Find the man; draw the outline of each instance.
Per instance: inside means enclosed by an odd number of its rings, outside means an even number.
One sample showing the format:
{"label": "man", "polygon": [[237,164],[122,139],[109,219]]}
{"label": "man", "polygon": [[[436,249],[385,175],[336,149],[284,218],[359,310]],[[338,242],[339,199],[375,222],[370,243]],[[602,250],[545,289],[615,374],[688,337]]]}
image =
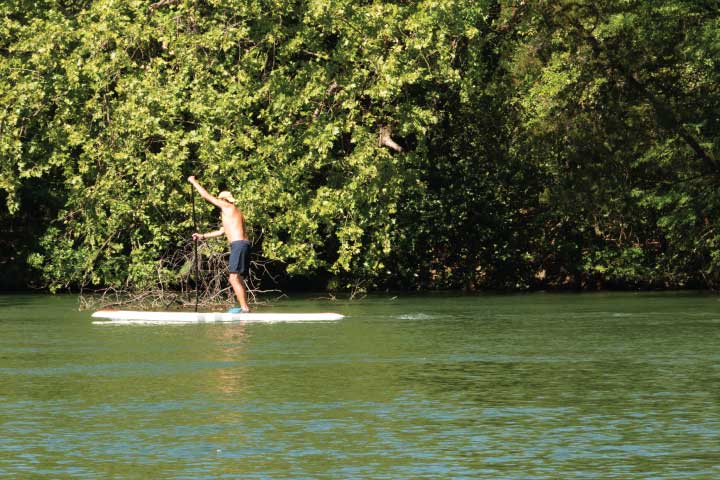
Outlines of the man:
{"label": "man", "polygon": [[250,311],[247,303],[244,279],[249,274],[250,252],[250,244],[246,235],[244,214],[234,205],[235,200],[231,193],[227,191],[222,192],[215,197],[207,192],[197,181],[194,176],[189,176],[188,180],[205,200],[221,209],[222,227],[218,230],[202,234],[197,232],[192,235],[194,240],[211,238],[225,235],[230,245],[229,273],[229,280],[240,305],[240,309],[234,308],[229,311],[232,313],[246,313]]}

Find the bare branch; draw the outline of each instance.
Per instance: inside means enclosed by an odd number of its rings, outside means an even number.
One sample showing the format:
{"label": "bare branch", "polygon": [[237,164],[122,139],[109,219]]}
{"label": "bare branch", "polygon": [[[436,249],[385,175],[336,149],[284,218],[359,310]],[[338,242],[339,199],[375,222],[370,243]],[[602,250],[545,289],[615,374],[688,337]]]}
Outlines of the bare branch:
{"label": "bare branch", "polygon": [[403,151],[402,147],[395,142],[391,137],[392,131],[391,127],[386,125],[380,128],[379,139],[379,146],[385,146],[399,152]]}
{"label": "bare branch", "polygon": [[161,0],[157,2],[150,5],[149,8],[152,12],[162,7],[167,5],[171,5],[176,3],[180,0]]}
{"label": "bare branch", "polygon": [[[223,249],[213,248],[213,243],[203,242],[198,250],[200,267],[198,277],[194,278],[194,269],[187,267],[193,264],[194,259],[192,243],[188,242],[183,248],[175,251],[157,262],[155,284],[139,287],[129,284],[123,288],[111,287],[92,291],[86,288],[81,291],[80,302],[80,309],[131,307],[146,310],[158,309],[167,310],[177,310],[194,307],[195,301],[195,290],[199,289],[198,305],[204,309],[209,310],[223,309],[235,302],[234,293],[228,282],[227,267],[228,253]],[[250,276],[245,279],[249,302],[255,306],[264,302],[258,296],[270,293],[283,293],[279,290],[267,289],[259,290],[260,280],[267,275],[274,281],[265,261],[253,260]]]}

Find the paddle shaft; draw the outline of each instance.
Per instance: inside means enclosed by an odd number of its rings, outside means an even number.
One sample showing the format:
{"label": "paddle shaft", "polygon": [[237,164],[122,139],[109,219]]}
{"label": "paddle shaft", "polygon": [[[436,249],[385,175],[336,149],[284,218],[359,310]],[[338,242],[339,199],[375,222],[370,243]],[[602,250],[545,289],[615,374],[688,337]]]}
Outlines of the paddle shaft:
{"label": "paddle shaft", "polygon": [[[198,242],[197,238],[193,238],[193,261],[195,273],[196,286],[195,305],[195,312],[199,311],[198,310],[199,296],[199,267],[197,251],[197,246]],[[192,211],[192,215],[194,231],[197,232],[197,226],[195,204],[195,189],[191,184]]]}

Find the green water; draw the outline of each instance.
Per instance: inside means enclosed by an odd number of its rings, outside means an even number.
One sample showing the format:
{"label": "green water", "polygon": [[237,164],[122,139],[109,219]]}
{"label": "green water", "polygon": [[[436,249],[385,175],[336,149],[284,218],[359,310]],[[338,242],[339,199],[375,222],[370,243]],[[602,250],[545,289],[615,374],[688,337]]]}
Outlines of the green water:
{"label": "green water", "polygon": [[514,296],[421,296],[379,297],[353,302],[283,300],[274,311],[338,311],[349,316],[341,322],[267,325],[93,326],[87,313],[77,312],[74,297],[0,296],[0,478],[72,478],[413,479],[417,478],[560,479],[580,478],[657,479],[720,479],[720,297],[685,294],[600,294],[566,295],[535,294]]}

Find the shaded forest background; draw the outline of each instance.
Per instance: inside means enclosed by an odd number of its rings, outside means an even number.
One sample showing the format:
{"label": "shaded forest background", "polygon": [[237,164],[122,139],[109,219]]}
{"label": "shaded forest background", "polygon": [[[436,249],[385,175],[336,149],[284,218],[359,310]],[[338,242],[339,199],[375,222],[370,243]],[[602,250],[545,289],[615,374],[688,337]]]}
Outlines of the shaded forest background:
{"label": "shaded forest background", "polygon": [[[247,216],[264,283],[341,290],[351,289],[718,288],[720,278],[720,2],[714,0],[598,1],[394,0],[281,0],[43,1],[5,0],[0,5],[0,289],[38,285],[51,289],[109,287],[136,290],[177,283],[186,268],[170,268],[162,259],[188,248],[192,224],[190,188],[185,179],[192,172],[212,192],[231,190]],[[218,213],[205,203],[197,205],[201,231],[215,228]],[[224,251],[219,241],[202,245],[201,252]]]}

